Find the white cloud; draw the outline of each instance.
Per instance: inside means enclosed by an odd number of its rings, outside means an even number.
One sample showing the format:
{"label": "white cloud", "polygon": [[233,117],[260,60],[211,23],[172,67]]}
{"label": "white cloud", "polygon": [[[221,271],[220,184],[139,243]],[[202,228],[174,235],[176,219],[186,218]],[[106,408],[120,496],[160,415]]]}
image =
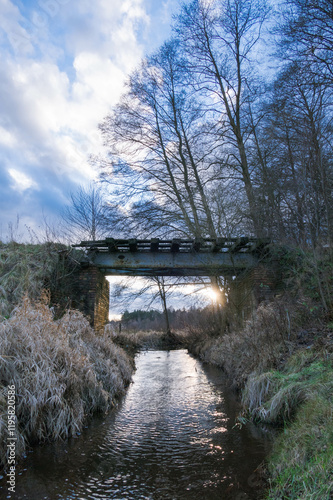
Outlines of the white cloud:
{"label": "white cloud", "polygon": [[121,4],[121,11],[127,14],[129,18],[134,19],[142,19],[146,22],[149,22],[149,16],[147,15],[143,6],[143,1],[141,0],[124,0]]}
{"label": "white cloud", "polygon": [[[93,53],[81,52],[75,59],[73,65],[76,71],[76,80],[73,85],[72,91],[73,99],[83,105],[86,101],[90,106],[92,99],[98,106],[99,112],[106,113],[106,107],[116,103],[123,89],[123,85],[126,75],[116,64],[109,59],[102,58],[99,54]],[[96,114],[96,107],[91,110]],[[102,104],[103,110],[99,109]]]}
{"label": "white cloud", "polygon": [[12,168],[11,168],[7,170],[14,181],[13,188],[21,193],[31,188],[38,189],[38,186],[36,182],[28,176],[22,172]]}
{"label": "white cloud", "polygon": [[[76,184],[88,182],[97,175],[88,161],[89,154],[97,154],[101,148],[101,138],[97,127],[120,97],[127,75],[139,62],[144,53],[143,35],[152,23],[147,13],[147,0],[79,0],[31,0],[25,3],[14,0],[0,0],[0,50],[2,63],[0,67],[0,144],[3,160],[0,166],[2,209],[4,218],[16,219],[16,212],[24,206],[27,217],[29,209],[38,215],[41,211],[38,206],[43,206],[46,214],[56,212],[64,201],[58,192],[68,193]],[[163,11],[163,1],[154,3],[154,13]],[[18,193],[25,193],[24,202],[20,199],[18,204]],[[34,198],[30,195],[33,190]]]}
{"label": "white cloud", "polygon": [[[13,4],[10,0],[0,0],[0,10],[1,14],[0,19],[0,28],[13,49],[16,52],[22,55],[32,54],[34,50],[31,41],[31,36],[22,25],[24,19],[17,6]],[[0,39],[3,43],[4,40]]]}
{"label": "white cloud", "polygon": [[0,144],[4,145],[3,146],[11,148],[17,145],[17,142],[15,136],[10,132],[4,128],[0,126]]}

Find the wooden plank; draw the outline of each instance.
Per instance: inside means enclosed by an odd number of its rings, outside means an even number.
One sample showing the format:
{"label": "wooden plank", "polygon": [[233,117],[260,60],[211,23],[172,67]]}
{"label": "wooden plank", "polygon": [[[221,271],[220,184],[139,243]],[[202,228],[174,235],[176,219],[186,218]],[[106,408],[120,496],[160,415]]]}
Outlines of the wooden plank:
{"label": "wooden plank", "polygon": [[235,242],[230,248],[230,252],[235,253],[242,249],[243,248],[248,244],[249,240],[249,238],[247,237],[240,237],[242,238],[238,238]]}
{"label": "wooden plank", "polygon": [[122,239],[106,238],[105,240],[87,241],[81,241],[81,243],[72,246],[78,248],[87,248],[89,253],[95,250],[126,253],[130,252],[145,253],[149,252],[178,253],[189,253],[193,252],[208,253],[220,253],[223,249],[233,254],[248,252],[249,253],[263,253],[271,240],[265,238],[261,239],[251,237],[229,238],[219,237],[215,239],[210,238],[180,239],[176,238],[167,240],[162,240],[158,238],[146,239]]}
{"label": "wooden plank", "polygon": [[217,252],[221,250],[225,246],[226,238],[217,238],[213,244],[212,248],[212,252]]}
{"label": "wooden plank", "polygon": [[108,238],[104,241],[106,241],[109,252],[118,252],[118,248],[116,240],[112,238]]}
{"label": "wooden plank", "polygon": [[195,238],[192,245],[192,251],[199,252],[201,247],[203,243],[203,239],[201,238]]}
{"label": "wooden plank", "polygon": [[255,252],[260,253],[264,252],[266,247],[271,243],[271,240],[268,238],[259,238],[251,242],[250,249],[251,252]]}
{"label": "wooden plank", "polygon": [[80,244],[72,245],[74,247],[89,247],[104,246],[106,247],[107,245],[105,240],[97,240],[95,241],[92,240],[88,241],[81,241]]}

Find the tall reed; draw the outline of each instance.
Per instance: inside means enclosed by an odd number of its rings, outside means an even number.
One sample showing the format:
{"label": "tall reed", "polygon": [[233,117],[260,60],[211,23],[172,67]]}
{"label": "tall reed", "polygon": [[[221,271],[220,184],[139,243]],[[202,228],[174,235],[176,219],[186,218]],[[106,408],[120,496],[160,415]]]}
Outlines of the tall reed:
{"label": "tall reed", "polygon": [[21,304],[15,308],[10,318],[0,323],[0,467],[6,464],[6,394],[8,385],[15,385],[16,395],[17,436],[18,440],[17,454],[22,455],[27,444],[71,436],[81,430],[86,419],[96,411],[106,411],[113,405],[116,397],[123,393],[125,387],[130,381],[133,367],[131,361],[123,349],[113,344],[111,338],[107,334],[97,337],[84,316],[79,311],[68,311],[59,321],[54,321],[52,311],[48,306],[46,297],[33,303],[26,295]]}

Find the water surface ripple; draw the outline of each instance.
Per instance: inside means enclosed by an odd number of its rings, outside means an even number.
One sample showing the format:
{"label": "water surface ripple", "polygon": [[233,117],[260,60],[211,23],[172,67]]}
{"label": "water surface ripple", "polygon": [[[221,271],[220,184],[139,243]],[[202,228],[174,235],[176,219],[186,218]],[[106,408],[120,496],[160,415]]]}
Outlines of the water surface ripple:
{"label": "water surface ripple", "polygon": [[239,407],[232,393],[228,391],[223,373],[218,369],[204,366],[184,350],[140,352],[136,358],[136,371],[127,393],[117,409],[105,418],[98,418],[77,438],[65,443],[58,443],[36,448],[26,459],[23,472],[17,479],[17,499],[41,500],[46,499],[151,499],[155,500],[190,499],[246,500],[258,498],[258,485],[252,474],[268,452],[269,442],[261,436],[256,428],[252,426],[240,429],[234,426]]}

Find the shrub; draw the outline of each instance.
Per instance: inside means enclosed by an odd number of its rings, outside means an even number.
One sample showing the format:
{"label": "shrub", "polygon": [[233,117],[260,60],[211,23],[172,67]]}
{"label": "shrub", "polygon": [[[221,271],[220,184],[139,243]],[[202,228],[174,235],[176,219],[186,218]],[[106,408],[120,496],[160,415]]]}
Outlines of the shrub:
{"label": "shrub", "polygon": [[259,373],[278,365],[285,352],[289,352],[292,348],[291,342],[293,334],[290,319],[290,304],[284,299],[275,299],[272,303],[260,304],[251,319],[247,321],[244,327],[230,334],[226,334],[214,339],[209,336],[208,332],[202,331],[200,341],[196,335],[193,345],[189,346],[190,350],[199,355],[202,360],[222,367],[233,381],[233,385],[239,388],[243,387],[250,374],[255,371]]}

